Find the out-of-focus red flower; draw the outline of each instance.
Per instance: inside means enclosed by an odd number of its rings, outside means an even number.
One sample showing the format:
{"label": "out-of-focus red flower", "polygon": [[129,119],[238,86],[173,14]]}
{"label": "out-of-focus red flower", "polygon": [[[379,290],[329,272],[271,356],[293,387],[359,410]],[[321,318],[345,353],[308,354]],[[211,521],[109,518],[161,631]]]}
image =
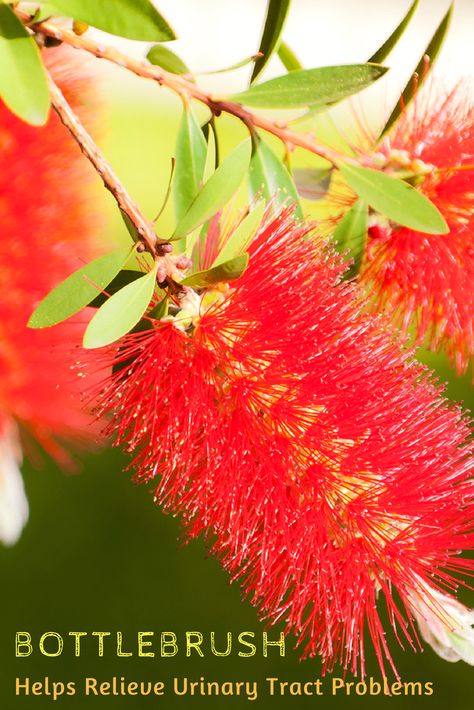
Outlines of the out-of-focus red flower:
{"label": "out-of-focus red flower", "polygon": [[382,225],[385,232],[381,237],[376,222],[369,231],[367,255],[360,281],[373,296],[375,306],[387,311],[405,333],[413,323],[418,343],[424,342],[433,350],[445,350],[460,372],[466,371],[474,350],[474,112],[465,87],[462,83],[444,97],[435,84],[418,94],[412,106],[402,116],[395,129],[378,149],[385,169],[414,171],[421,181],[417,188],[434,203],[447,221],[449,233],[445,235],[428,235],[395,225]]}
{"label": "out-of-focus red flower", "polygon": [[[87,418],[73,394],[74,376],[71,371],[73,346],[80,341],[81,317],[54,329],[34,330],[26,328],[27,321],[37,303],[58,283],[92,257],[97,247],[92,243],[96,232],[95,208],[91,208],[91,170],[67,132],[53,112],[44,128],[31,127],[19,120],[2,105],[0,109],[0,221],[2,233],[0,241],[0,280],[2,287],[0,302],[0,439],[14,437],[17,428],[32,435],[36,441],[62,464],[68,464],[69,458],[60,442],[71,438],[82,439],[87,436]],[[75,108],[81,110],[84,83],[62,55],[60,65],[53,59],[49,63],[55,76]],[[8,487],[3,479],[12,467],[13,450],[19,452],[16,445],[4,443],[2,450],[10,452],[7,464],[5,456],[0,456],[0,489]],[[10,542],[18,535],[14,530]]]}
{"label": "out-of-focus red flower", "polygon": [[372,639],[381,667],[391,657],[378,609],[385,604],[396,636],[416,648],[418,641],[413,619],[424,600],[432,615],[443,616],[442,603],[426,601],[432,589],[444,599],[457,588],[456,575],[472,566],[457,554],[472,544],[472,465],[468,459],[468,427],[456,407],[447,405],[420,365],[413,363],[385,331],[380,320],[364,313],[360,293],[353,285],[340,283],[343,265],[322,240],[308,239],[308,228],[295,224],[288,211],[262,229],[252,247],[249,268],[231,288],[204,292],[192,323],[178,313],[95,354],[83,372],[114,364],[116,373],[104,379],[98,398],[99,412],[113,414],[108,428],[131,454],[138,481],[152,482],[157,500],[165,509],[182,515],[189,536],[203,535],[233,579],[238,579],[265,619],[286,621],[286,630],[296,632],[305,657],[320,654],[327,670],[339,663],[355,672],[365,672],[364,649],[366,636]]}

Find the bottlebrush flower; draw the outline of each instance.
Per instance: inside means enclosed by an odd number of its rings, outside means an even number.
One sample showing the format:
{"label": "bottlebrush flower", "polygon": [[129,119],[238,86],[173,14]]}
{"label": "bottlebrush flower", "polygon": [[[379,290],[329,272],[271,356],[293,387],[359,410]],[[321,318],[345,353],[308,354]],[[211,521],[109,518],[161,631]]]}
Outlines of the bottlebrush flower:
{"label": "bottlebrush flower", "polygon": [[[91,173],[80,152],[53,113],[44,128],[31,127],[19,120],[2,105],[0,109],[0,222],[2,226],[0,245],[0,279],[3,287],[0,305],[0,499],[0,540],[11,545],[15,542],[27,517],[27,507],[19,470],[21,459],[19,434],[29,434],[50,454],[64,465],[70,461],[60,441],[85,438],[87,417],[73,396],[71,365],[73,346],[80,341],[80,318],[53,330],[42,331],[27,329],[26,323],[35,306],[56,284],[81,265],[81,260],[90,258],[95,250],[92,240],[95,228],[91,213],[89,185]],[[50,59],[51,68],[73,104],[80,108],[82,82],[74,77],[70,68],[60,70],[55,61]],[[61,66],[68,67],[61,49]]]}
{"label": "bottlebrush flower", "polygon": [[432,235],[421,233],[393,224],[384,224],[375,217],[370,230],[365,262],[361,275],[361,283],[373,297],[375,307],[386,310],[405,334],[413,323],[418,344],[425,342],[431,350],[444,350],[460,372],[465,372],[474,353],[474,122],[473,106],[466,95],[466,87],[461,84],[443,97],[434,85],[427,91],[420,92],[409,110],[405,111],[395,129],[378,149],[382,168],[391,171],[411,171],[419,181],[418,189],[436,205],[450,227],[447,235]]}
{"label": "bottlebrush flower", "polygon": [[308,228],[295,223],[288,211],[262,228],[252,247],[249,268],[232,286],[203,292],[200,309],[190,318],[188,297],[185,315],[152,322],[148,330],[126,336],[114,346],[95,352],[83,373],[114,365],[114,374],[105,376],[97,396],[99,413],[112,415],[107,428],[132,455],[137,481],[152,483],[156,499],[166,510],[182,516],[189,537],[203,535],[234,581],[238,579],[264,619],[285,621],[287,632],[295,632],[306,656],[321,655],[326,670],[337,664],[365,674],[364,645],[367,634],[371,638],[382,670],[387,659],[394,667],[379,612],[384,600],[396,638],[415,648],[419,644],[413,618],[426,618],[419,599],[426,601],[428,587],[436,595],[429,612],[444,619],[441,598],[450,602],[460,573],[472,569],[472,563],[458,557],[459,551],[472,545],[472,464],[469,458],[468,427],[457,408],[446,403],[422,366],[412,361],[383,329],[384,322],[365,313],[360,293],[353,285],[340,282],[344,264],[320,239],[308,239]]}

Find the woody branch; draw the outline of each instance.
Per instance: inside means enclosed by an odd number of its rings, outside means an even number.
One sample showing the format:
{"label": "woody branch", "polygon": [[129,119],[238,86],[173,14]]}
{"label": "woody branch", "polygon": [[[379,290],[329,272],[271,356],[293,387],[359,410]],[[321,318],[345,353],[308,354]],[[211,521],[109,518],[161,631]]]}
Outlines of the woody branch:
{"label": "woody branch", "polygon": [[146,219],[139,207],[127,192],[100,150],[79,119],[69,105],[58,86],[57,86],[49,74],[48,81],[52,105],[61,121],[70,132],[84,154],[92,164],[102,179],[105,187],[111,192],[120,208],[134,226],[140,240],[148,251],[154,256],[159,255],[159,245],[167,242],[157,238],[152,223]]}
{"label": "woody branch", "polygon": [[347,156],[343,156],[333,149],[317,142],[311,135],[294,132],[286,126],[261,116],[248,110],[238,103],[218,98],[205,91],[184,76],[173,74],[146,62],[134,59],[112,48],[95,42],[84,36],[77,35],[73,31],[59,27],[49,20],[34,24],[29,14],[17,8],[15,11],[20,20],[32,31],[65,43],[75,48],[86,51],[98,58],[105,59],[127,70],[140,77],[153,80],[180,95],[194,99],[207,106],[214,116],[224,113],[234,116],[253,129],[259,128],[277,137],[289,148],[299,147],[329,161],[335,167],[342,162],[353,162]]}

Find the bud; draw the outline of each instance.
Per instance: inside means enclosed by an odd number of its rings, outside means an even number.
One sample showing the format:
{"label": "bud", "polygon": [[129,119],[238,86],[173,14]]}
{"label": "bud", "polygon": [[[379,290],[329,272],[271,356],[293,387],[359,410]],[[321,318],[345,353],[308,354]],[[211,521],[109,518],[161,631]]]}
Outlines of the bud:
{"label": "bud", "polygon": [[417,621],[423,639],[432,646],[433,650],[442,658],[451,662],[462,660],[474,666],[474,610],[470,610],[452,597],[437,590],[425,583],[421,583],[420,590],[411,607],[413,613]]}

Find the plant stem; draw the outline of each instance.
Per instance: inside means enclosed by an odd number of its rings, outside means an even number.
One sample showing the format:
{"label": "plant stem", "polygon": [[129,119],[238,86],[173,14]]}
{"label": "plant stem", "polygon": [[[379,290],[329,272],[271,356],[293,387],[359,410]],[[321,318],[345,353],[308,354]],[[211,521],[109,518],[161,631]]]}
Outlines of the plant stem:
{"label": "plant stem", "polygon": [[153,80],[177,93],[194,99],[206,105],[215,116],[224,113],[232,115],[244,122],[247,126],[264,130],[280,139],[289,148],[300,147],[325,159],[335,166],[343,162],[352,162],[350,158],[339,153],[330,147],[319,144],[313,137],[295,132],[278,123],[260,116],[246,109],[240,104],[216,97],[200,88],[194,83],[183,76],[173,74],[149,63],[134,59],[112,48],[97,43],[82,35],[78,35],[49,21],[33,23],[30,14],[16,8],[15,12],[19,18],[30,30],[66,43],[74,48],[84,50],[99,58],[105,59],[141,77]]}
{"label": "plant stem", "polygon": [[158,246],[167,242],[157,238],[152,222],[146,219],[136,202],[131,198],[114,172],[112,168],[79,119],[69,105],[61,91],[48,73],[48,81],[52,104],[61,121],[71,134],[83,153],[92,164],[102,180],[104,185],[112,194],[121,210],[128,218],[135,228],[139,238],[149,252],[156,258]]}

